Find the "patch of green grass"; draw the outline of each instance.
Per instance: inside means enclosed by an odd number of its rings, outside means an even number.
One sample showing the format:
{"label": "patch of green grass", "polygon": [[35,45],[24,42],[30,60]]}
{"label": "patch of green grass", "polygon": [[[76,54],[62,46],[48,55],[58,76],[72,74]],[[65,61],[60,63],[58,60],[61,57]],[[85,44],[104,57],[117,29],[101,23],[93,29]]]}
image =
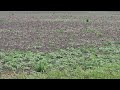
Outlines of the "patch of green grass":
{"label": "patch of green grass", "polygon": [[0,23],[6,22],[5,21],[5,20],[0,19]]}
{"label": "patch of green grass", "polygon": [[63,33],[65,31],[62,29],[57,29],[56,32],[59,33]]}
{"label": "patch of green grass", "polygon": [[101,32],[97,31],[95,33],[97,37],[102,37],[103,34]]}
{"label": "patch of green grass", "polygon": [[33,67],[35,67],[35,71],[38,72],[44,72],[47,68],[47,62],[43,60],[41,60]]}
{"label": "patch of green grass", "polygon": [[[12,70],[11,69],[16,72],[17,70],[21,68],[24,71],[24,73],[17,74],[13,77],[10,78],[20,78],[20,79],[24,78],[28,79],[31,78],[35,79],[40,78],[47,79],[51,78],[52,79],[80,79],[78,78],[85,79],[101,79],[101,78],[105,79],[120,78],[120,45],[119,43],[111,42],[105,42],[107,43],[102,45],[104,46],[94,47],[96,46],[82,46],[78,48],[72,48],[62,49],[52,52],[44,53],[40,52],[22,51],[0,51],[0,69],[2,70],[1,73],[5,70],[8,69]],[[25,74],[25,73],[24,69],[29,68],[31,72],[30,74]]]}
{"label": "patch of green grass", "polygon": [[92,29],[88,29],[84,30],[86,32],[90,32],[94,33],[96,31]]}
{"label": "patch of green grass", "polygon": [[91,33],[96,33],[94,34],[98,37],[102,37],[103,34],[100,32],[96,30],[92,29],[87,29],[83,30],[84,32]]}

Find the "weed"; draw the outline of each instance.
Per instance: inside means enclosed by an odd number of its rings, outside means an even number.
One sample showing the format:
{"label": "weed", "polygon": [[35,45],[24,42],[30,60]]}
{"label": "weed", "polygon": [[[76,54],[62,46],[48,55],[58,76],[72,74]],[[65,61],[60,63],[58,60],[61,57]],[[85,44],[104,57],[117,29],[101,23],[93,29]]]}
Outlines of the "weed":
{"label": "weed", "polygon": [[45,72],[45,71],[47,67],[46,63],[47,64],[44,60],[44,63],[43,61],[39,61],[37,65],[35,65],[35,71],[40,72]]}

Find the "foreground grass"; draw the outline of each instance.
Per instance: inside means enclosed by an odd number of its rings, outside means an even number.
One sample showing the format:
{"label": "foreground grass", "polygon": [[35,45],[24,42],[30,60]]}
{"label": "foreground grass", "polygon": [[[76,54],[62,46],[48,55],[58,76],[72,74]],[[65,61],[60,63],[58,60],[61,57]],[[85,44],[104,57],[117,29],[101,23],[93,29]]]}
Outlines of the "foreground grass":
{"label": "foreground grass", "polygon": [[48,53],[37,52],[25,51],[27,52],[19,51],[0,51],[0,78],[5,78],[24,79],[115,79],[120,78],[120,43],[106,43],[102,46],[97,47],[93,46],[83,46],[79,48],[73,48],[61,49],[57,51]]}

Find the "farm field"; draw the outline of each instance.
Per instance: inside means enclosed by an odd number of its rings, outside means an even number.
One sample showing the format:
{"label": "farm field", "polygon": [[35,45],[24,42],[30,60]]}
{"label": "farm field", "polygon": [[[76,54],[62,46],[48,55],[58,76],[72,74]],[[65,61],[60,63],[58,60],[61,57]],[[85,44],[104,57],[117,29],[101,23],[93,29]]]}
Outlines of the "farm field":
{"label": "farm field", "polygon": [[100,12],[96,11],[96,12],[89,11],[83,12],[57,12],[59,11],[53,12],[28,12],[30,11],[22,12],[17,12],[8,11],[4,12],[0,12],[0,78],[5,79],[9,78],[10,79],[120,79],[120,12],[107,12],[109,11]]}

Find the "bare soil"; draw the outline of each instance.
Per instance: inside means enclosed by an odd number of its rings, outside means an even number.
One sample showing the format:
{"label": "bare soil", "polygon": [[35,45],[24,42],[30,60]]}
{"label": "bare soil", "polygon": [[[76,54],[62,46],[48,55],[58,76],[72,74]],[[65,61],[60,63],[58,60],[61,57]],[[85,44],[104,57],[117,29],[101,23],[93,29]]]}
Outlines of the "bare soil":
{"label": "bare soil", "polygon": [[[67,15],[52,14],[48,15],[30,14],[10,14],[3,17],[2,15],[0,18],[0,49],[3,50],[13,50],[11,49],[20,50],[27,50],[36,51],[36,50],[44,52],[54,51],[55,50],[70,47],[79,47],[82,45],[101,45],[101,43],[108,41],[120,41],[120,16],[118,15],[93,15],[75,15],[69,14],[71,15],[65,14]],[[90,22],[86,22],[86,19],[90,20],[88,21]]]}

